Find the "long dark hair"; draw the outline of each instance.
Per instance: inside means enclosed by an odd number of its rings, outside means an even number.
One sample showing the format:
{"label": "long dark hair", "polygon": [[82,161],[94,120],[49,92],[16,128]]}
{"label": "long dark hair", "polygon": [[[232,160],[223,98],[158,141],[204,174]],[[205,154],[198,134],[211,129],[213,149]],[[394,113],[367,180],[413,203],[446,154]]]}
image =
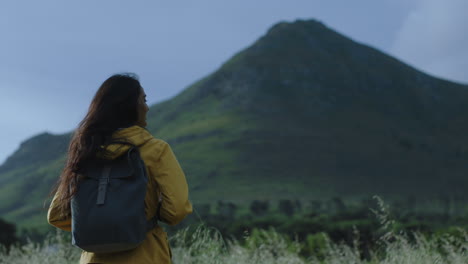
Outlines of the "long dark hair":
{"label": "long dark hair", "polygon": [[67,160],[66,164],[56,184],[51,193],[52,195],[58,192],[57,200],[58,208],[63,216],[69,216],[70,212],[70,203],[72,196],[76,193],[80,170],[86,162],[96,159],[96,154],[102,151],[106,154],[101,146],[107,145],[111,141],[113,132],[120,128],[128,127],[134,125],[138,119],[138,100],[142,90],[138,77],[135,74],[127,73],[113,75],[103,82],[96,93],[90,105],[87,113],[85,117],[79,124],[73,135],[69,145]]}

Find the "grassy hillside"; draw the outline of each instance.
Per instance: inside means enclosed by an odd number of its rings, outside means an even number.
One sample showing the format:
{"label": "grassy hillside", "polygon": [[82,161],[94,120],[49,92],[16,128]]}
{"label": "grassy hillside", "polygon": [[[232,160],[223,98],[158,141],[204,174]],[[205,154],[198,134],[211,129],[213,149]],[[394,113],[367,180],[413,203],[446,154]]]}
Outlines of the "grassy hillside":
{"label": "grassy hillside", "polygon": [[[374,194],[378,194],[388,199],[411,195],[423,199],[445,195],[456,195],[466,197],[468,164],[468,142],[466,118],[468,114],[468,87],[429,76],[377,50],[348,39],[314,20],[278,23],[251,46],[235,55],[214,73],[198,81],[173,98],[152,106],[148,118],[148,128],[155,136],[170,142],[187,176],[192,200],[196,203],[209,203],[224,199],[244,205],[255,199],[297,199],[301,200],[322,199],[338,196],[350,201]],[[56,136],[43,134],[26,141],[0,168],[0,216],[24,226],[43,226],[45,214],[40,208],[45,197],[62,169],[69,134]]]}

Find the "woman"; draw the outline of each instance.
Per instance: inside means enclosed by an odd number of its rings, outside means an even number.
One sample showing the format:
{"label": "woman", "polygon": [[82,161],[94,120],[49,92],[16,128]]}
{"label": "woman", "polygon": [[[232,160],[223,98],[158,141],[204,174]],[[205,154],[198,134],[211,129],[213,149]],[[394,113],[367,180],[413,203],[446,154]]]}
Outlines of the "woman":
{"label": "woman", "polygon": [[[192,206],[188,198],[188,188],[184,173],[169,145],[165,141],[153,137],[146,129],[146,115],[149,109],[146,103],[146,95],[136,76],[128,74],[118,74],[110,77],[102,84],[93,99],[87,114],[75,132],[69,147],[67,163],[53,191],[54,197],[48,211],[48,221],[52,226],[71,232],[71,215],[70,202],[72,197],[76,192],[79,181],[79,170],[88,162],[97,158],[114,159],[126,153],[130,146],[126,144],[110,143],[112,141],[125,141],[137,146],[147,169],[148,182],[145,200],[145,211],[148,220],[155,216],[159,201],[161,199],[160,220],[170,225],[178,224],[187,214],[192,213]],[[144,241],[136,249],[117,253],[100,254],[83,251],[81,256],[80,263],[124,264],[171,263],[171,253],[166,233],[159,225],[147,233]]]}

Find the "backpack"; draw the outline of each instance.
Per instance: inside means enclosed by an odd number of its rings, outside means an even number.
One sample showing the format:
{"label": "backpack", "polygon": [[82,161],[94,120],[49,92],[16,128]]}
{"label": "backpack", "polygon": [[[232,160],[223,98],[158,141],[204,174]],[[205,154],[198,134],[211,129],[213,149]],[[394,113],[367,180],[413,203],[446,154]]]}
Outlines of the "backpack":
{"label": "backpack", "polygon": [[96,253],[107,253],[118,252],[133,249],[143,242],[147,232],[154,228],[157,224],[161,201],[159,202],[156,216],[148,221],[146,217],[144,202],[148,179],[144,162],[141,158],[137,147],[133,145],[127,153],[113,160],[100,160],[85,166],[81,173],[82,177],[78,184],[77,191],[71,200],[72,232],[72,244],[86,251]]}

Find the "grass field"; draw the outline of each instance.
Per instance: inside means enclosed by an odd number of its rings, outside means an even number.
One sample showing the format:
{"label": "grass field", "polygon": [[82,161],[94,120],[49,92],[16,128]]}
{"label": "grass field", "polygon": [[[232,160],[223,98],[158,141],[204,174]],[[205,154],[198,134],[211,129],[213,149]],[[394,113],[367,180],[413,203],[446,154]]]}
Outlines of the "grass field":
{"label": "grass field", "polygon": [[[382,234],[376,241],[377,246],[368,257],[364,258],[358,248],[360,243],[358,230],[354,234],[353,246],[331,242],[327,235],[320,233],[305,242],[301,243],[290,239],[285,235],[277,232],[272,228],[267,230],[255,229],[241,240],[225,239],[216,229],[205,226],[190,227],[179,231],[170,238],[174,263],[195,264],[218,264],[237,264],[241,263],[250,264],[263,264],[286,263],[290,264],[323,263],[344,264],[357,263],[414,264],[425,263],[464,264],[468,263],[468,234],[465,229],[460,228],[455,235],[444,234],[428,237],[417,232],[407,233],[393,233],[391,227],[393,220],[389,218],[385,206],[381,204],[382,208],[374,213],[380,222]],[[69,233],[57,231],[56,235],[51,233],[44,242],[39,244],[31,242],[24,245],[10,248],[9,253],[3,248],[0,254],[0,263],[19,264],[26,264],[41,263],[56,264],[78,263],[80,250],[72,246],[69,239]],[[306,256],[300,253],[307,246],[312,255]]]}
{"label": "grass field", "polygon": [[[244,241],[226,241],[214,230],[204,227],[199,227],[192,233],[185,230],[178,233],[170,239],[174,245],[172,249],[174,263],[194,263],[207,264],[211,263],[236,264],[243,263],[248,264],[299,263],[341,263],[345,264],[354,263],[375,263],[398,264],[407,263],[411,264],[426,263],[461,264],[468,264],[468,237],[465,231],[462,239],[448,236],[438,239],[430,240],[418,234],[413,234],[416,239],[413,244],[408,237],[401,235],[390,235],[381,238],[381,249],[375,252],[371,259],[363,260],[357,248],[339,244],[333,244],[325,237],[323,247],[317,249],[317,255],[305,258],[299,255],[300,248],[307,245],[300,244],[293,241],[289,241],[273,230],[258,230],[254,235],[246,237]],[[80,250],[71,246],[69,240],[65,240],[63,234],[58,233],[54,236],[50,236],[42,245],[30,243],[20,247],[13,247],[7,255],[4,250],[0,255],[0,263],[19,264],[45,263],[56,264],[78,263]]]}

